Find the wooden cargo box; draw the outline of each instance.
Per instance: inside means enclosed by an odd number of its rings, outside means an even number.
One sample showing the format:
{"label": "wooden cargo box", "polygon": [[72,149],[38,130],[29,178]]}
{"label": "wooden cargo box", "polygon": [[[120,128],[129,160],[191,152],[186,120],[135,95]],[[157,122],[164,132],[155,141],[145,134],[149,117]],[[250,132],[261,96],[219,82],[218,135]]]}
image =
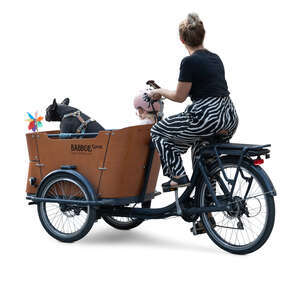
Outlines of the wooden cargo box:
{"label": "wooden cargo box", "polygon": [[[75,165],[77,171],[87,178],[100,198],[119,198],[140,196],[145,177],[145,168],[150,149],[149,144],[151,140],[150,133],[151,125],[139,125],[116,130],[101,131],[96,137],[88,138],[74,138],[68,139],[52,138],[47,135],[51,134],[60,133],[57,131],[49,131],[26,134],[30,162],[29,167],[28,178],[35,177],[37,181],[37,186],[46,175],[55,170],[60,169],[62,165]],[[159,155],[155,149],[153,161],[148,184],[146,194],[154,193],[160,167],[160,160]],[[26,191],[28,194],[36,194],[37,187],[32,186],[28,181]]]}

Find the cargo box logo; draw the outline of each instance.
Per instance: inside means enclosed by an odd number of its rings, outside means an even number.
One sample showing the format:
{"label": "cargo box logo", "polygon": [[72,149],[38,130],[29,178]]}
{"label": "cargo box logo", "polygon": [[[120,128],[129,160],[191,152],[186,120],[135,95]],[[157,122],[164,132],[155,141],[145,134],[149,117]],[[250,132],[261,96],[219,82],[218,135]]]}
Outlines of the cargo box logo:
{"label": "cargo box logo", "polygon": [[74,153],[91,153],[96,149],[102,149],[103,147],[102,145],[88,144],[71,144],[71,152]]}

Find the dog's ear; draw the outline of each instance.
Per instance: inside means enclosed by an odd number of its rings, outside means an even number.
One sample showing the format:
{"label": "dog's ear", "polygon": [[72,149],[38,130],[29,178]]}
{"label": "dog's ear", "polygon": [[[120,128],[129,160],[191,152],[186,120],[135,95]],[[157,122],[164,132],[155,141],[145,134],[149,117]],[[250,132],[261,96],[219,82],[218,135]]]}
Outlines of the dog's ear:
{"label": "dog's ear", "polygon": [[69,105],[70,100],[68,99],[70,98],[66,98],[60,103],[64,105]]}
{"label": "dog's ear", "polygon": [[55,110],[57,108],[57,104],[56,99],[54,99],[52,105],[51,106],[51,110]]}

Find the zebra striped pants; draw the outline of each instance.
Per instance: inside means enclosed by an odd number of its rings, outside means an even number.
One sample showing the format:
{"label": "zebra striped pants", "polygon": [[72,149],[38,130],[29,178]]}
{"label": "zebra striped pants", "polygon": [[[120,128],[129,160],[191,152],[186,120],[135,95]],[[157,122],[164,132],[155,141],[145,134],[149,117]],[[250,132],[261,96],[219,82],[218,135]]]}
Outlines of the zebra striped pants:
{"label": "zebra striped pants", "polygon": [[195,166],[196,158],[199,154],[200,148],[206,137],[212,136],[221,131],[226,130],[228,134],[225,139],[230,140],[238,125],[238,117],[230,97],[209,97],[204,99],[200,99],[187,107],[184,112],[170,116],[160,121],[153,126],[150,133],[153,142],[160,155],[161,162],[164,175],[170,177],[185,175],[185,171],[182,163],[181,154],[184,154],[191,147],[193,167]]}

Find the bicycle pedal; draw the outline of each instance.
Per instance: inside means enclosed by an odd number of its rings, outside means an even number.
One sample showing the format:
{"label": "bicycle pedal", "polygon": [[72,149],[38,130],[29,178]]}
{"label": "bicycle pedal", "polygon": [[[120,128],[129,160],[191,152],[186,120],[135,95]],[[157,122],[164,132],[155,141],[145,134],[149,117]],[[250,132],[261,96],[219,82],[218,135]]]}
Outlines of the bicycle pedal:
{"label": "bicycle pedal", "polygon": [[167,187],[162,185],[163,192],[167,192],[174,191],[178,190],[178,188],[185,188],[191,184],[189,183],[181,185],[174,186],[176,187],[168,186]]}
{"label": "bicycle pedal", "polygon": [[162,187],[163,192],[170,192],[175,191],[179,188],[177,187]]}
{"label": "bicycle pedal", "polygon": [[[203,226],[202,221],[201,224],[200,222],[194,222],[193,225],[193,227],[189,230],[194,234],[192,235],[197,235],[206,233],[206,231],[204,227]],[[200,224],[200,225],[198,224],[200,223]]]}

